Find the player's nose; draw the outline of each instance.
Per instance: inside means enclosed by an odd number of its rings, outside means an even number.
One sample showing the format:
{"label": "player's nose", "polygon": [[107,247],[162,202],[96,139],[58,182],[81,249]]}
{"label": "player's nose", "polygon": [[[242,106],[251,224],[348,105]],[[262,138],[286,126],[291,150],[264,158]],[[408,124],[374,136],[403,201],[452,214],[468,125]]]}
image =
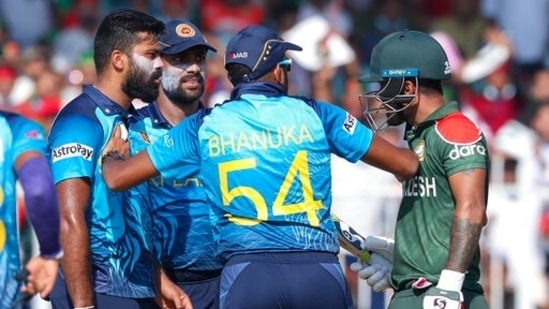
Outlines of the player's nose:
{"label": "player's nose", "polygon": [[163,65],[163,62],[161,57],[159,56],[157,57],[153,60],[153,67],[155,71],[158,70],[162,69]]}

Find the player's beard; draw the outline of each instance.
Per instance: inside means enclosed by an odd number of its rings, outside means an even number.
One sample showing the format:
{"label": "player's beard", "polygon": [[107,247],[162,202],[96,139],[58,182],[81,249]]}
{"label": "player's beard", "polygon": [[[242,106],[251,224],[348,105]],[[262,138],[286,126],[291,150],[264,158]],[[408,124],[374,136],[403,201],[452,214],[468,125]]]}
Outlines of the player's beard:
{"label": "player's beard", "polygon": [[130,63],[130,69],[126,78],[122,85],[123,92],[132,99],[139,99],[145,102],[150,103],[154,101],[158,97],[159,91],[159,84],[155,81],[163,75],[161,69],[157,69],[151,74],[150,74],[135,64],[133,60]]}
{"label": "player's beard", "polygon": [[402,111],[398,112],[397,112],[389,116],[388,117],[387,124],[390,126],[397,126],[405,122],[406,120],[404,115]]}
{"label": "player's beard", "polygon": [[[162,83],[163,90],[167,97],[173,104],[181,106],[189,105],[199,100],[203,93],[204,92],[205,84],[203,76],[201,74],[189,75],[181,77],[179,80],[171,79],[167,76],[163,76]],[[192,79],[196,79],[199,85],[196,89],[192,89],[192,90],[184,88],[184,83]]]}

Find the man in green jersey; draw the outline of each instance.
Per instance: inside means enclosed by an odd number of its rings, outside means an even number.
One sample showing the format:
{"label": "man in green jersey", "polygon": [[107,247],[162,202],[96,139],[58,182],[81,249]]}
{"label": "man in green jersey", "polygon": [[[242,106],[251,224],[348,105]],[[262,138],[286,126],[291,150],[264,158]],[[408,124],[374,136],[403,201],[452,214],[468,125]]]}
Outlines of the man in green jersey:
{"label": "man in green jersey", "polygon": [[[488,179],[490,162],[486,140],[481,130],[458,110],[458,102],[444,102],[442,81],[450,78],[450,66],[444,50],[430,35],[417,31],[406,30],[387,35],[373,49],[370,72],[360,79],[366,83],[376,82],[380,84],[379,90],[364,94],[360,98],[365,108],[365,116],[373,129],[380,130],[406,122],[405,139],[418,156],[420,167],[415,177],[403,182],[403,196],[396,223],[393,267],[390,273],[390,285],[396,291],[389,305],[389,309],[432,308],[464,308],[471,309],[488,308],[482,287],[478,282],[480,277],[479,260],[479,238],[483,227],[486,223],[486,206],[488,191]],[[375,274],[365,264],[358,273],[364,280]]]}

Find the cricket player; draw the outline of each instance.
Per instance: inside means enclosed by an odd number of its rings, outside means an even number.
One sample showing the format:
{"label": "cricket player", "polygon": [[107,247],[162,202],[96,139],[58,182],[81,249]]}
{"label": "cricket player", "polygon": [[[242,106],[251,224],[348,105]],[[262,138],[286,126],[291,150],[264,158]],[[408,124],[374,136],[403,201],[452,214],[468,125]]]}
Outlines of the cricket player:
{"label": "cricket player", "polygon": [[83,93],[70,102],[59,112],[50,131],[48,153],[60,202],[62,225],[61,233],[63,246],[67,249],[63,258],[58,282],[51,297],[54,307],[59,308],[115,309],[156,308],[157,285],[154,256],[150,238],[152,226],[149,212],[141,207],[131,207],[122,192],[114,192],[107,187],[101,174],[102,152],[114,128],[121,124],[125,129],[131,101],[136,98],[146,101],[152,101],[157,97],[162,64],[157,38],[164,30],[164,24],[150,15],[134,10],[124,9],[111,12],[101,22],[94,39],[94,61],[98,77],[93,85],[84,86]]}
{"label": "cricket player", "polygon": [[[14,113],[0,111],[0,179],[0,308],[20,308],[26,296],[31,296],[38,292],[43,297],[47,297],[53,288],[57,275],[58,261],[63,255],[59,237],[60,222],[57,196],[53,182],[51,171],[45,156],[46,148],[46,134],[41,126],[37,123]],[[37,237],[40,249],[40,255],[31,259],[26,266],[28,273],[21,278],[16,278],[22,270],[19,238],[18,215],[16,207],[16,183],[18,179],[24,192],[24,200],[27,213]]]}
{"label": "cricket player", "polygon": [[[217,253],[224,263],[220,291],[220,308],[353,308],[352,299],[337,257],[339,246],[335,227],[331,217],[331,182],[330,155],[334,153],[352,162],[360,160],[391,172],[401,179],[407,179],[415,173],[418,162],[414,153],[407,149],[397,147],[378,136],[352,116],[336,105],[305,98],[288,95],[288,72],[291,68],[291,60],[286,57],[286,50],[302,50],[299,46],[285,41],[270,28],[258,25],[245,27],[230,40],[225,52],[225,67],[234,86],[229,100],[210,109],[200,111],[177,125],[169,133],[140,153],[126,161],[119,160],[115,154],[106,159],[103,166],[103,176],[110,189],[119,190],[133,186],[159,174],[167,178],[193,175],[199,171],[211,204],[210,208]],[[118,132],[108,149],[118,149]]]}
{"label": "cricket player", "polygon": [[[194,308],[217,309],[219,299],[219,281],[222,265],[215,253],[215,246],[209,214],[209,207],[206,192],[198,174],[183,177],[167,178],[159,176],[129,190],[130,201],[138,204],[134,207],[149,207],[152,217],[155,252],[166,276],[179,286],[189,296]],[[160,139],[179,122],[204,108],[200,99],[204,92],[207,66],[206,60],[208,51],[216,52],[196,26],[188,20],[177,19],[167,22],[165,32],[159,39],[163,64],[163,75],[159,95],[156,101],[140,109],[130,118],[129,135],[132,155],[139,153],[152,143]]]}

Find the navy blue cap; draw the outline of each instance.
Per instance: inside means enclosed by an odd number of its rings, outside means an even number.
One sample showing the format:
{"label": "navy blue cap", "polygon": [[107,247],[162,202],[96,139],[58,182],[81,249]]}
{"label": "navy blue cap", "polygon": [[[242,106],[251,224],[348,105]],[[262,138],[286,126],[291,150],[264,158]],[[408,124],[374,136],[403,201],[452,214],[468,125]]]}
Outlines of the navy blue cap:
{"label": "navy blue cap", "polygon": [[252,25],[242,29],[228,42],[225,54],[225,68],[228,64],[235,63],[245,65],[252,71],[248,76],[251,81],[258,78],[270,71],[279,62],[284,59],[286,50],[294,50],[299,51],[303,50],[300,46],[284,41],[279,35],[270,28],[260,25]]}
{"label": "navy blue cap", "polygon": [[190,21],[183,19],[175,19],[166,23],[166,27],[164,33],[159,38],[162,53],[171,55],[180,53],[196,46],[203,46],[215,52],[218,52],[215,48],[208,44],[207,40],[196,26]]}

